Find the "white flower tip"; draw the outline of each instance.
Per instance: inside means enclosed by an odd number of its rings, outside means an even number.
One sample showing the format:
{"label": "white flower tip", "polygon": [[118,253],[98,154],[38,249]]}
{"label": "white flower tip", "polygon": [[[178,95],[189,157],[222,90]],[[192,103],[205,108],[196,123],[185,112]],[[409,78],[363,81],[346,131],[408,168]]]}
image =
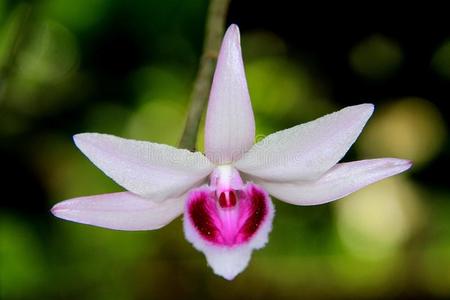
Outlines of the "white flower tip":
{"label": "white flower tip", "polygon": [[365,107],[369,110],[372,111],[374,110],[374,104],[370,103],[363,103],[358,106]]}
{"label": "white flower tip", "polygon": [[411,160],[404,160],[406,165],[408,166],[408,169],[412,167],[413,165],[413,161]]}
{"label": "white flower tip", "polygon": [[220,276],[228,280],[232,280],[246,268],[250,260],[252,250],[245,247],[240,248],[242,249],[221,249],[223,250],[216,249],[212,251],[208,251],[207,256],[206,254],[208,264],[212,269],[215,274]]}
{"label": "white flower tip", "polygon": [[375,159],[384,162],[384,167],[400,167],[402,170],[402,172],[412,167],[413,163],[412,161],[407,159],[391,158],[384,158],[380,159]]}
{"label": "white flower tip", "polygon": [[80,133],[73,135],[73,140],[75,144],[76,144],[79,149],[81,144],[82,145],[86,143],[87,142],[89,142],[89,138],[95,136],[101,135],[103,134],[95,133]]}
{"label": "white flower tip", "polygon": [[370,103],[365,103],[358,105],[354,106],[354,108],[360,108],[362,114],[368,119],[373,114],[374,110],[374,104]]}
{"label": "white flower tip", "polygon": [[87,141],[90,134],[91,133],[81,133],[73,135],[73,140],[75,144],[79,149],[83,149],[83,146]]}
{"label": "white flower tip", "polygon": [[240,34],[239,27],[235,24],[231,24],[228,28],[225,34],[224,39],[225,40],[232,40],[237,42],[237,44],[240,44]]}
{"label": "white flower tip", "polygon": [[66,201],[64,201],[59,203],[58,203],[53,206],[50,211],[54,216],[63,219],[65,219],[65,213],[69,211],[69,210],[66,206],[64,202]]}
{"label": "white flower tip", "polygon": [[391,160],[391,164],[394,166],[399,167],[403,167],[402,170],[403,171],[410,169],[412,167],[413,163],[411,160],[403,159],[397,159],[395,158]]}
{"label": "white flower tip", "polygon": [[80,140],[88,134],[84,133],[79,133],[74,135],[73,134],[73,139],[75,143]]}
{"label": "white flower tip", "polygon": [[50,210],[51,213],[55,216],[57,216],[59,208],[58,210],[58,208],[56,204],[55,206],[53,206]]}
{"label": "white flower tip", "polygon": [[224,55],[228,57],[227,62],[232,62],[236,60],[241,60],[241,53],[240,36],[240,32],[238,26],[234,24],[232,24],[227,29],[223,38],[221,50],[222,55]]}

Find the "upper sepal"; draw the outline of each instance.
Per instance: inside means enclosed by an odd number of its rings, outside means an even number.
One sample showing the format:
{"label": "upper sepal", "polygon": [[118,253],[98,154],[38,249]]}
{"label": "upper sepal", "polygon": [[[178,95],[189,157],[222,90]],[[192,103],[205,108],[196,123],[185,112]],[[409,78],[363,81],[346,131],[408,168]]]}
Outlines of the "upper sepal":
{"label": "upper sepal", "polygon": [[205,152],[207,157],[213,162],[217,164],[223,164],[230,163],[237,160],[253,145],[255,134],[255,126],[254,117],[247,85],[241,51],[239,28],[235,25],[231,25],[226,32],[222,44],[218,58],[211,89],[206,117],[205,128]]}

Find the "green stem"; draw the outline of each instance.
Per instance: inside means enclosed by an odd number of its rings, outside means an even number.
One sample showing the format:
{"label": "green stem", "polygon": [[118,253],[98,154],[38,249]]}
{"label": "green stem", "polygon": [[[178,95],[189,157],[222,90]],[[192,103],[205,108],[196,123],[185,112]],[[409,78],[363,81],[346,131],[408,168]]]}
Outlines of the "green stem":
{"label": "green stem", "polygon": [[220,47],[221,41],[223,36],[226,16],[230,0],[211,0],[207,16],[205,36],[203,51],[198,71],[190,99],[191,102],[183,134],[178,147],[195,151],[196,142],[201,118],[207,103],[215,64]]}

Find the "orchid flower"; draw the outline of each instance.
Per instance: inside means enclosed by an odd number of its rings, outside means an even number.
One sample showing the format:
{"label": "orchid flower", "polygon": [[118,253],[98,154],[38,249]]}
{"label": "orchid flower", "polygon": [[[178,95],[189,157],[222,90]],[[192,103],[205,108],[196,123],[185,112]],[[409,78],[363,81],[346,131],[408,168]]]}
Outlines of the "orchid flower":
{"label": "orchid flower", "polygon": [[404,171],[411,167],[411,161],[393,158],[372,159],[342,163],[338,163],[353,144],[374,110],[372,103],[351,106],[313,121],[271,134],[254,145],[255,125],[241,54],[239,28],[232,24],[225,34],[219,55],[211,89],[205,124],[205,154],[190,151],[156,143],[126,139],[106,134],[84,133],[73,136],[76,145],[99,169],[128,191],[76,198],[57,203],[51,210],[54,215],[63,219],[118,230],[154,230],[164,226],[182,214],[185,237],[197,249],[204,253],[208,263],[215,273],[230,280],[245,269],[249,262],[253,250],[261,248],[266,244],[274,215],[274,209],[269,194],[282,201],[296,205],[316,205],[336,200],[377,181]]}

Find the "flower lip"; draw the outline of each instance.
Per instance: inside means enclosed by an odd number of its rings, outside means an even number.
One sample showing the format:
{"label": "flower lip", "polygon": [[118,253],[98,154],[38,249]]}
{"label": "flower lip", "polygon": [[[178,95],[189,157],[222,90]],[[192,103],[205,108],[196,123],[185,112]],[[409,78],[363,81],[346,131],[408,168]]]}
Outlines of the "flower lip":
{"label": "flower lip", "polygon": [[[205,254],[208,265],[213,269],[214,273],[228,280],[232,280],[248,266],[253,250],[260,249],[267,243],[269,234],[272,228],[272,223],[275,211],[268,194],[258,186],[252,183],[248,183],[239,190],[235,191],[237,198],[237,205],[232,208],[221,208],[217,203],[216,194],[211,186],[204,186],[192,191],[189,195],[185,207],[183,226],[186,239],[198,250]],[[199,199],[197,214],[203,222],[203,226],[195,226],[193,215],[193,203]],[[227,243],[218,243],[215,241],[223,237],[223,233],[227,233],[230,238]],[[229,226],[236,225],[232,216],[238,216],[238,226]],[[214,201],[201,201],[206,199]],[[201,211],[205,208],[206,212]],[[217,224],[221,227],[215,226]]]}
{"label": "flower lip", "polygon": [[185,219],[195,231],[198,238],[211,245],[219,247],[235,247],[247,243],[259,230],[263,223],[267,222],[271,207],[269,203],[269,197],[261,188],[250,183],[245,185],[242,191],[238,194],[230,190],[228,200],[225,192],[221,193],[219,197],[207,187],[202,187],[192,191],[188,197],[185,212]]}

